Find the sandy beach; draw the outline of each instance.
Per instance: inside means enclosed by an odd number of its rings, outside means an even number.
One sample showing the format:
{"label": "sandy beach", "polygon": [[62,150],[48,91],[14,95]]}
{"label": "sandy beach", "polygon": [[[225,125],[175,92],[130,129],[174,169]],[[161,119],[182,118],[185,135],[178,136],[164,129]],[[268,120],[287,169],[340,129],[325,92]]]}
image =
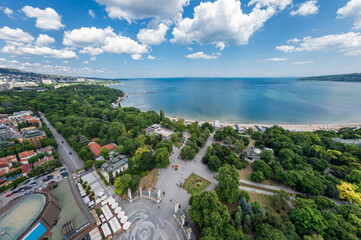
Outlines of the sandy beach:
{"label": "sandy beach", "polygon": [[[255,123],[253,124],[249,124],[239,123],[238,126],[244,128],[252,128],[256,131],[256,125],[260,126],[261,127],[266,127],[268,128],[277,125],[287,130],[292,131],[308,131],[327,130],[338,130],[342,128],[349,127],[361,127],[361,123],[339,124],[304,124],[306,125],[300,124],[259,124]],[[221,127],[232,126],[232,128],[235,124],[236,123],[232,123],[220,122]],[[185,123],[192,123],[197,121],[198,120],[193,120],[185,119]],[[171,117],[167,117],[172,120],[177,120],[178,118]],[[209,122],[213,124],[215,123],[213,122]]]}

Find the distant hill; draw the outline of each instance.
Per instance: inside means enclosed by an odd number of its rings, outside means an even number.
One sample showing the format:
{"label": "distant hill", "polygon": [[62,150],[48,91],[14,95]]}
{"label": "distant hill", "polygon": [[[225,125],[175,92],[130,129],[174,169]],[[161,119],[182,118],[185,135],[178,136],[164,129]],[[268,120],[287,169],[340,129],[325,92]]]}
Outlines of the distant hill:
{"label": "distant hill", "polygon": [[346,74],[334,75],[320,76],[316,76],[300,78],[299,77],[298,81],[329,81],[348,82],[361,82],[361,73],[355,73],[351,74]]}

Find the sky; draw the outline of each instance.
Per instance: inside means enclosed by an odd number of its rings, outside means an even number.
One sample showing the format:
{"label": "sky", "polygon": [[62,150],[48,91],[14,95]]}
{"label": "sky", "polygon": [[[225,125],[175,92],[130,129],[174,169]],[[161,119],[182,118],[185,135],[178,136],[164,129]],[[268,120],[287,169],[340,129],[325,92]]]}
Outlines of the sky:
{"label": "sky", "polygon": [[199,77],[292,77],[361,72],[361,0],[213,0],[207,1],[191,0],[0,0],[0,66],[41,73],[79,76],[113,78]]}

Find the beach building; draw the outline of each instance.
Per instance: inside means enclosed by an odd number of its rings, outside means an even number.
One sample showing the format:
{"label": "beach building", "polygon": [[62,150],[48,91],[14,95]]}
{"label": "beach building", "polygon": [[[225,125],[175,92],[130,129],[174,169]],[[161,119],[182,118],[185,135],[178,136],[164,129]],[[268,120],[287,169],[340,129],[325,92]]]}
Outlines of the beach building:
{"label": "beach building", "polygon": [[103,146],[101,146],[97,143],[96,142],[92,142],[88,144],[88,145],[91,151],[94,155],[96,160],[104,160],[102,156],[99,154],[101,154],[101,150],[104,148],[108,149],[108,150],[111,156],[114,152],[114,148],[115,149],[117,145],[115,143],[111,143]]}
{"label": "beach building", "polygon": [[214,127],[218,129],[221,128],[220,121],[219,120],[215,120],[214,125]]}
{"label": "beach building", "polygon": [[111,171],[113,176],[115,176],[116,173],[120,173],[128,169],[128,158],[124,155],[119,155],[119,156],[112,158],[101,166],[101,171],[105,178],[109,179],[109,175]]}

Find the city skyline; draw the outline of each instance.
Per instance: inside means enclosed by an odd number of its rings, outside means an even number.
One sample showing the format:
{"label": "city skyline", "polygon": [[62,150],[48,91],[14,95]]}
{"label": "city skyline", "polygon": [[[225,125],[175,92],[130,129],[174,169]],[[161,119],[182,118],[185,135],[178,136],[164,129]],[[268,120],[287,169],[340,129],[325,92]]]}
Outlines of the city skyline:
{"label": "city skyline", "polygon": [[361,0],[337,1],[314,0],[304,1],[280,0],[240,0],[192,1],[182,0],[149,1],[139,0],[135,1],[121,0],[116,2],[108,0],[74,1],[67,0],[59,2],[45,1],[30,1],[24,2],[4,0],[0,6],[0,67],[7,67],[43,73],[111,78],[176,77],[288,77],[359,72],[361,49]]}

